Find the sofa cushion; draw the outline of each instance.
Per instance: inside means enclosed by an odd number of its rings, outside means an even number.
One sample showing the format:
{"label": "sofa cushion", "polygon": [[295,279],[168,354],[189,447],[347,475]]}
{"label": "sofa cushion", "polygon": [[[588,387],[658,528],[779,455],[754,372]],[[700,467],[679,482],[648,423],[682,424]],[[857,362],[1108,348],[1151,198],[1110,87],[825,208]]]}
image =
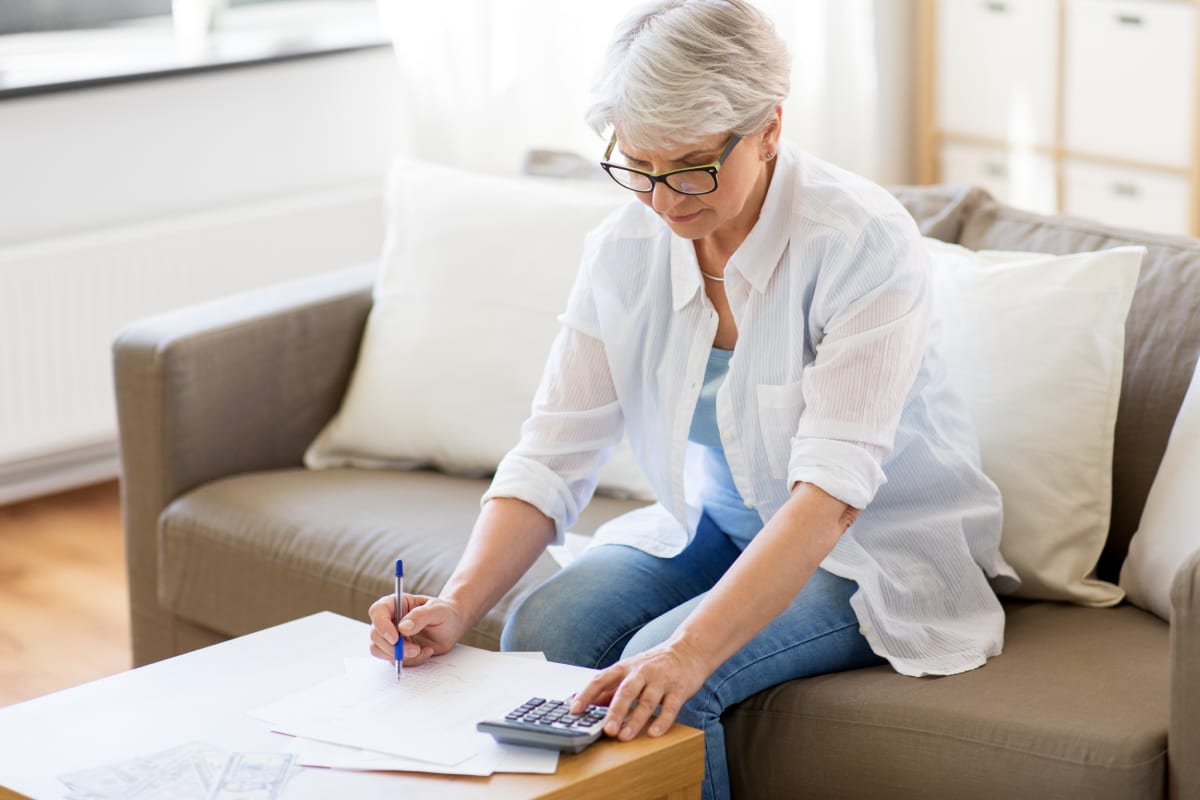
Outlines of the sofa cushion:
{"label": "sofa cushion", "polygon": [[1144,248],[1128,247],[1062,256],[1003,251],[973,252],[961,246],[925,238],[931,256],[934,305],[943,330],[941,340],[949,377],[967,404],[978,438],[983,471],[998,485],[1004,504],[1000,551],[1023,581],[1015,594],[1023,598],[1072,601],[1095,606],[1115,605],[1124,596],[1115,584],[1094,579],[1095,568],[1107,538],[1110,512],[1114,424],[1121,384],[1125,324]]}
{"label": "sofa cushion", "polygon": [[917,223],[922,235],[952,243],[958,242],[965,221],[981,203],[991,200],[991,196],[983,189],[969,186],[940,184],[927,186],[892,186],[888,189],[905,207]]}
{"label": "sofa cushion", "polygon": [[886,666],[840,673],[786,683],[749,698],[727,713],[725,724],[734,795],[743,798],[809,797],[874,798],[1079,798],[1125,800],[1164,797],[1168,717],[1168,626],[1154,616],[1128,605],[1107,609],[1015,601],[1006,604],[1008,615],[1005,651],[978,670],[944,678],[902,677]]}
{"label": "sofa cushion", "polygon": [[[579,265],[586,235],[616,208],[636,200],[610,181],[575,181],[481,174],[401,157],[392,162],[387,188],[388,230],[370,312],[354,372],[340,409],[307,450],[304,463],[311,468],[347,467],[378,468],[429,466],[447,473],[476,477],[491,474],[520,437],[521,426],[527,417]],[[598,471],[598,491],[623,497],[653,500],[653,491],[637,465],[628,441],[621,441]]]}
{"label": "sofa cushion", "polygon": [[959,243],[971,249],[1017,249],[1062,254],[1105,249],[1124,244],[1136,244],[1148,247],[1126,325],[1124,378],[1115,432],[1113,471],[1113,497],[1110,532],[1097,572],[1103,580],[1116,581],[1167,443],[1171,428],[1181,405],[1200,351],[1200,241],[1191,238],[1148,234],[1065,216],[1048,216],[1020,210],[986,200],[969,213]]}
{"label": "sofa cushion", "polygon": [[[349,469],[317,471],[296,469],[239,475],[204,485],[174,501],[159,518],[159,599],[164,606],[185,619],[234,637],[324,609],[365,620],[368,604],[392,589],[394,559],[404,557],[406,591],[436,595],[455,566],[473,525],[487,481],[451,477],[430,471],[394,472]],[[502,623],[518,597],[554,573],[558,566],[545,554],[463,642],[496,650]],[[573,530],[588,534],[605,519],[643,504],[631,501],[595,498]]]}
{"label": "sofa cushion", "polygon": [[1121,571],[1121,585],[1132,603],[1170,622],[1172,613],[1171,588],[1178,572],[1192,554],[1200,549],[1200,493],[1200,408],[1200,366],[1198,366],[1170,435],[1167,448],[1149,494],[1138,530],[1131,541],[1129,552]]}

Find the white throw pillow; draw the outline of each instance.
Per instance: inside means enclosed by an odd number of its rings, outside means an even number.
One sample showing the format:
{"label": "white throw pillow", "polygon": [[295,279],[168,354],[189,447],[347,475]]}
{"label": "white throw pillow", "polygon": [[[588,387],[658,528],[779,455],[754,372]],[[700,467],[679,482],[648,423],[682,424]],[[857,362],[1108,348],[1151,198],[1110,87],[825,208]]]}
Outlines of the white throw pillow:
{"label": "white throw pillow", "polygon": [[1120,584],[1132,603],[1170,622],[1172,607],[1169,593],[1178,570],[1185,560],[1200,548],[1200,363],[1198,363],[1181,408],[1173,425],[1167,447],[1151,488],[1139,525],[1120,575]]}
{"label": "white throw pillow", "polygon": [[1005,505],[1001,552],[1024,581],[1016,596],[1109,606],[1122,600],[1122,589],[1093,575],[1109,531],[1114,430],[1123,370],[1125,324],[1145,248],[1128,247],[1064,256],[971,250],[927,238],[933,265],[934,298],[942,322],[950,380],[965,398],[978,433],[984,472],[998,485]]}
{"label": "white throw pillow", "polygon": [[[395,160],[388,179],[389,228],[374,297],[356,367],[341,409],[306,451],[305,464],[312,468],[355,466],[369,468],[432,466],[453,474],[488,475],[518,439],[521,423],[525,420],[580,261],[584,236],[631,195],[617,186],[598,181],[482,175],[408,159]],[[650,486],[636,465],[627,442],[622,442],[599,473],[600,492],[653,500]]]}

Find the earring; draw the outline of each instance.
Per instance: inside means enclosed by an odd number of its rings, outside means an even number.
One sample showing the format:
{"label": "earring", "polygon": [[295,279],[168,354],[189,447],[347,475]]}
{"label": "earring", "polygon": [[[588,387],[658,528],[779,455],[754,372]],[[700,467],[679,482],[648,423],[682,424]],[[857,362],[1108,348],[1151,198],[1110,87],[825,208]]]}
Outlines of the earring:
{"label": "earring", "polygon": [[767,160],[771,160],[777,155],[773,152],[769,152],[765,154],[766,161]]}

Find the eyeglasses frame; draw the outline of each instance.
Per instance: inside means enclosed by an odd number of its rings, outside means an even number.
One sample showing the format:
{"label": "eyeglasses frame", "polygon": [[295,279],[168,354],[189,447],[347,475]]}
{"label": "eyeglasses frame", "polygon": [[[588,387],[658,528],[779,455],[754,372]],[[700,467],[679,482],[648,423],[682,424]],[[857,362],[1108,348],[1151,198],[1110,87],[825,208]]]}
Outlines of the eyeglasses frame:
{"label": "eyeglasses frame", "polygon": [[[741,135],[733,133],[715,161],[708,164],[671,170],[659,173],[652,173],[619,164],[612,164],[608,161],[617,143],[617,138],[615,130],[599,165],[621,187],[639,193],[652,193],[656,183],[662,183],[675,192],[687,196],[701,196],[715,192],[719,187],[717,176],[723,163],[736,145],[742,139]],[[713,188],[705,192],[693,193],[682,192],[667,182],[668,177],[687,172],[706,172],[713,178]],[[651,181],[648,189],[635,189],[624,184],[611,173],[614,168],[644,176]]]}

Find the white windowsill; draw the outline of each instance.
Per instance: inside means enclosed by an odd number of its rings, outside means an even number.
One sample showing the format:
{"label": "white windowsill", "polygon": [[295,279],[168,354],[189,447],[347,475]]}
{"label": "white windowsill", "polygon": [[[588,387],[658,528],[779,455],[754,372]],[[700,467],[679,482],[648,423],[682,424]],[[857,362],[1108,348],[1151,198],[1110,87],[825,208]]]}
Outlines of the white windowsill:
{"label": "white windowsill", "polygon": [[235,7],[224,10],[213,32],[201,41],[179,39],[169,16],[143,18],[99,29],[0,35],[0,100],[17,97],[282,61],[389,45],[389,38],[380,22],[375,0],[293,0],[289,2]]}

